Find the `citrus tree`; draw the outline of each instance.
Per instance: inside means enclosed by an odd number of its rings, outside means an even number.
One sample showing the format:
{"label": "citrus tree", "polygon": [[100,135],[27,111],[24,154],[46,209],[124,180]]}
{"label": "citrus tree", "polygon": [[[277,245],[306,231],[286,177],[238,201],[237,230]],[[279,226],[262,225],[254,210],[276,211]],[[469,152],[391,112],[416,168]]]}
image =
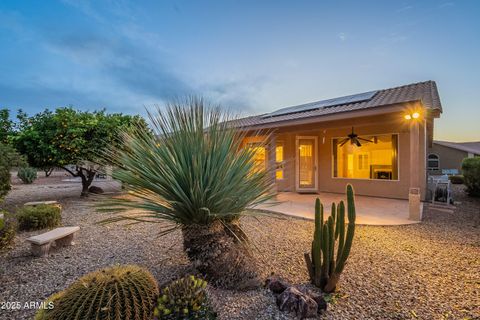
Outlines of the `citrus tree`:
{"label": "citrus tree", "polygon": [[104,111],[87,112],[68,108],[59,108],[54,111],[46,110],[31,117],[27,116],[23,113],[19,115],[19,129],[14,138],[14,142],[18,151],[26,156],[28,163],[33,167],[45,169],[57,167],[63,169],[75,177],[80,177],[82,182],[82,196],[88,196],[88,189],[99,169],[101,164],[101,154],[108,148],[118,143],[118,132],[127,130],[134,125],[145,126],[143,119],[139,116],[134,116],[119,114],[108,114]]}

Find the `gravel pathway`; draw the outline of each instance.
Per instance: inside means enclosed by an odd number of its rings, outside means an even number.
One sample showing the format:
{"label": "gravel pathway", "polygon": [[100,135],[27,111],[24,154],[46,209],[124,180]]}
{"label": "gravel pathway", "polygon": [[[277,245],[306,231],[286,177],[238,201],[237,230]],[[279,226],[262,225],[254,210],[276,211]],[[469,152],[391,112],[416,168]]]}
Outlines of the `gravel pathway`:
{"label": "gravel pathway", "polygon": [[[461,195],[461,187],[455,186],[456,200],[461,201],[454,213],[426,210],[425,220],[422,224],[388,227],[358,226],[350,258],[340,283],[339,293],[335,294],[323,319],[480,319],[480,227],[478,223],[480,216],[480,202]],[[23,232],[17,235],[14,248],[0,256],[0,303],[7,301],[19,301],[23,304],[30,301],[41,301],[52,293],[63,289],[80,276],[102,267],[117,263],[135,263],[147,267],[161,283],[193,271],[182,249],[181,233],[175,233],[159,238],[155,225],[99,225],[94,223],[105,218],[106,214],[95,212],[92,208],[93,198],[87,200],[78,198],[79,185],[58,182],[54,184],[25,186],[16,186],[7,199],[7,206],[11,208],[26,201],[42,199],[57,199],[63,204],[63,225],[79,225],[81,230],[75,246],[56,251],[46,258],[32,258],[25,239],[33,233]],[[259,261],[259,268],[265,277],[274,272],[297,285],[310,287],[302,253],[309,250],[313,226],[313,222],[288,218],[262,218],[258,219],[246,218],[241,221],[257,248],[255,254]],[[295,319],[292,315],[278,312],[273,294],[264,289],[243,293],[212,289],[214,305],[221,319]],[[22,309],[20,310],[0,310],[0,319],[31,319],[36,310]]]}

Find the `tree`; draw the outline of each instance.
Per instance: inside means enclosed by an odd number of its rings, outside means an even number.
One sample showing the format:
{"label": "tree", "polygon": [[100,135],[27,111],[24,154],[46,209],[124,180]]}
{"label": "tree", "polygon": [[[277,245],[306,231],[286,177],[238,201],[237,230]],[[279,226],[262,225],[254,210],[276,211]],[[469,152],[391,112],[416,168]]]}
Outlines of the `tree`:
{"label": "tree", "polygon": [[48,109],[29,118],[24,114],[19,114],[19,131],[15,138],[15,144],[18,151],[27,157],[28,162],[31,166],[47,170],[54,167],[60,167],[75,177],[80,177],[82,182],[82,196],[88,196],[88,189],[101,166],[101,155],[109,148],[118,144],[118,132],[128,130],[133,126],[146,126],[141,116],[132,116],[120,114],[108,114],[104,111],[84,112],[69,107],[57,109],[53,112]]}
{"label": "tree", "polygon": [[9,140],[9,136],[13,135],[14,123],[10,118],[10,113],[8,109],[0,109],[0,143],[7,144],[8,144]]}
{"label": "tree", "polygon": [[10,172],[11,168],[25,165],[24,159],[10,146],[0,142],[0,203],[11,188],[10,181],[11,177]]}
{"label": "tree", "polygon": [[240,216],[255,213],[244,209],[250,206],[266,201],[272,197],[272,174],[268,171],[255,170],[255,164],[252,160],[255,150],[241,147],[245,133],[232,128],[218,109],[205,108],[202,100],[192,99],[185,103],[173,104],[165,111],[152,118],[154,133],[143,130],[137,130],[123,135],[124,145],[119,147],[111,156],[110,160],[117,164],[119,169],[114,172],[114,178],[125,183],[129,194],[129,199],[113,199],[103,205],[105,210],[122,212],[131,208],[140,209],[126,215],[114,216],[109,222],[125,219],[130,219],[136,222],[140,221],[165,223],[162,233],[167,233],[176,229],[182,229],[184,248],[189,258],[196,266],[213,284],[227,288],[246,289],[258,285],[259,281],[253,258],[246,245],[248,238],[241,228],[239,220]]}

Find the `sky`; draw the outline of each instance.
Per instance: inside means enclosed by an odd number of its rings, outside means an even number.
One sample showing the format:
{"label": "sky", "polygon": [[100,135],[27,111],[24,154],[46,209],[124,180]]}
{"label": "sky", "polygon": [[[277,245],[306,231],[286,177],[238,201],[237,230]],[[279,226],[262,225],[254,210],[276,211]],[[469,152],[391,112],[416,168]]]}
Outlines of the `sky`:
{"label": "sky", "polygon": [[85,110],[106,109],[111,112],[145,115],[145,109],[185,95],[200,95],[214,104],[220,104],[243,116],[267,112],[287,106],[428,80],[437,81],[444,112],[435,125],[435,139],[454,141],[480,141],[480,4],[478,0],[384,1],[343,1],[219,0],[215,1],[183,0],[130,1],[126,0],[68,0],[58,1],[0,0],[0,108],[21,109],[31,114],[50,108],[70,105]]}

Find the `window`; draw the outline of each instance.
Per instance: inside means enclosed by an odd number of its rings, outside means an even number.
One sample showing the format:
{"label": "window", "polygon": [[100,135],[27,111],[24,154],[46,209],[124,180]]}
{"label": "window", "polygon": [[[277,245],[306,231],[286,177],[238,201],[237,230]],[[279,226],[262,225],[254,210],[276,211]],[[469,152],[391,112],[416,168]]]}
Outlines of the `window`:
{"label": "window", "polygon": [[398,134],[388,135],[362,136],[360,137],[371,142],[361,140],[361,147],[347,141],[344,145],[340,145],[343,138],[333,139],[333,176],[341,178],[366,179],[398,180]]}
{"label": "window", "polygon": [[435,154],[429,154],[428,157],[427,164],[428,170],[437,170],[440,168],[439,163],[439,156]]}
{"label": "window", "polygon": [[260,143],[247,143],[247,148],[251,149],[254,153],[253,157],[254,167],[254,171],[256,172],[267,169],[266,168],[266,159],[267,161],[266,154],[266,148]]}
{"label": "window", "polygon": [[276,148],[275,152],[276,156],[276,180],[280,180],[284,179],[284,145],[283,141],[277,141],[276,144]]}

